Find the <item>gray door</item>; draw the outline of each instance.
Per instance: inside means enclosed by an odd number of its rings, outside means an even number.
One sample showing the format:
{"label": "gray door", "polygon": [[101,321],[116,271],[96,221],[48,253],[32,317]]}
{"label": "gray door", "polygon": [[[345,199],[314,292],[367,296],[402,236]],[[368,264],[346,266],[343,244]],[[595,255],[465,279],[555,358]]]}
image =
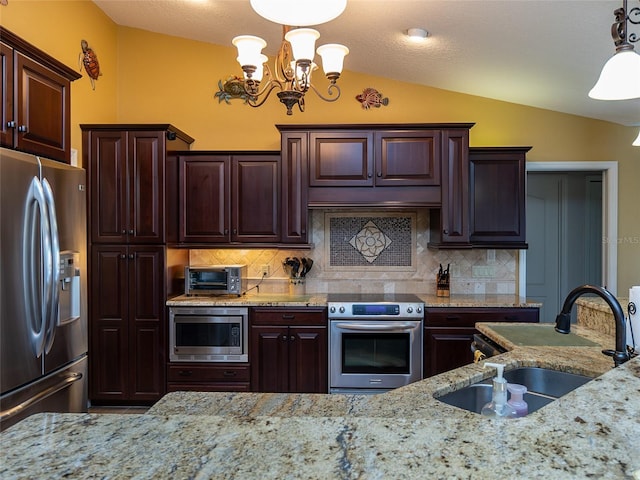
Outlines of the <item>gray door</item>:
{"label": "gray door", "polygon": [[527,239],[529,246],[527,253],[527,298],[542,302],[541,321],[553,322],[568,292],[575,287],[587,283],[602,285],[602,174],[592,172],[565,172],[561,173],[529,172],[527,180]]}

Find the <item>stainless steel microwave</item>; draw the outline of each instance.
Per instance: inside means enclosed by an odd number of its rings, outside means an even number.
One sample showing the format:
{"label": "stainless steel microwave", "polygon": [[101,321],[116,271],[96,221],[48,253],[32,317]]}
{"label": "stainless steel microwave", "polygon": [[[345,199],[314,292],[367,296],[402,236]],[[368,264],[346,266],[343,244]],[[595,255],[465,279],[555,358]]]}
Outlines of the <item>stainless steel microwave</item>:
{"label": "stainless steel microwave", "polygon": [[185,295],[236,295],[240,296],[246,290],[247,284],[246,273],[247,269],[246,265],[211,265],[207,266],[189,266],[185,267]]}
{"label": "stainless steel microwave", "polygon": [[169,334],[169,356],[171,362],[248,362],[248,309],[244,307],[188,307],[170,307],[169,312],[170,327]]}

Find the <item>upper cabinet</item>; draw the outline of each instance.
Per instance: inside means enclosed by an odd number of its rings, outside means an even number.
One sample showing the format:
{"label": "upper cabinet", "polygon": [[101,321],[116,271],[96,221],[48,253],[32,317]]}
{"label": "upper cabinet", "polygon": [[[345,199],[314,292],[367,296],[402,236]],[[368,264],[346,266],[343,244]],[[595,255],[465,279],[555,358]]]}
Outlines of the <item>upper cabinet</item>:
{"label": "upper cabinet", "polygon": [[462,138],[468,139],[468,130],[472,124],[367,124],[363,125],[278,125],[283,141],[283,163],[287,163],[291,144],[297,139],[299,147],[295,152],[308,167],[307,190],[306,195],[308,207],[338,207],[361,206],[382,207],[389,206],[436,207],[441,205],[442,159],[449,154],[444,151],[443,133],[450,131],[461,132]]}
{"label": "upper cabinet", "polygon": [[0,26],[0,79],[2,91],[2,100],[0,134],[0,142],[2,146],[44,156],[69,163],[71,154],[70,143],[70,83],[81,75]]}
{"label": "upper cabinet", "polygon": [[89,211],[92,243],[115,244],[121,243],[156,244],[165,243],[165,225],[167,216],[165,206],[165,176],[167,151],[171,148],[188,148],[193,139],[170,125],[154,125],[82,125],[84,165],[87,170],[91,188],[89,193],[90,205]]}
{"label": "upper cabinet", "polygon": [[476,147],[470,149],[469,156],[470,194],[470,241],[474,246],[490,248],[513,248],[520,249],[527,248],[525,232],[526,221],[525,217],[526,189],[526,154],[532,147]]}
{"label": "upper cabinet", "polygon": [[280,239],[280,157],[278,152],[269,152],[246,154],[235,154],[211,152],[185,152],[177,155],[178,179],[178,242],[187,244],[210,243],[278,243]]}

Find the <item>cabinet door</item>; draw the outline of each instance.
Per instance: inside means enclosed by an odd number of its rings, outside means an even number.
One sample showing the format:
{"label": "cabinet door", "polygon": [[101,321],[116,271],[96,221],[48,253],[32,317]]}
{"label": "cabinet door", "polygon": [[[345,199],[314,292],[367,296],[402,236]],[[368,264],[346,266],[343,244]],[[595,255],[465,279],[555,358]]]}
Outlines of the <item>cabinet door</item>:
{"label": "cabinet door", "polygon": [[90,220],[91,236],[93,243],[126,243],[128,238],[128,224],[129,220],[127,199],[128,191],[127,185],[129,173],[127,169],[127,137],[125,132],[117,131],[91,131],[90,136],[90,163],[88,167],[90,178],[90,197],[91,201]]}
{"label": "cabinet door", "polygon": [[307,243],[308,237],[308,134],[304,132],[288,132],[281,135],[281,176],[282,194],[280,207],[281,211],[281,243]]}
{"label": "cabinet door", "polygon": [[309,138],[309,186],[373,186],[373,133],[365,131],[329,132],[311,132]]}
{"label": "cabinet door", "polygon": [[251,332],[250,347],[251,375],[251,386],[253,392],[289,392],[289,344],[287,327],[266,326],[250,327]]}
{"label": "cabinet door", "polygon": [[232,220],[231,241],[236,242],[254,243],[265,242],[278,242],[280,238],[279,198],[280,182],[280,156],[268,156],[248,155],[231,157],[232,169],[231,182],[232,200]]}
{"label": "cabinet door", "polygon": [[470,166],[470,239],[473,244],[502,247],[526,248],[526,228],[525,205],[526,200],[525,183],[526,174],[525,157],[526,148],[520,149],[497,148],[493,149],[471,149],[469,154]]}
{"label": "cabinet door", "polygon": [[17,115],[16,119],[18,131],[16,145],[18,149],[69,163],[70,159],[70,84],[69,80],[17,52],[16,57],[16,84],[17,94],[16,107]]}
{"label": "cabinet door", "polygon": [[469,364],[473,362],[473,355],[470,348],[473,339],[473,335],[477,331],[473,328],[451,328],[429,327],[425,329],[424,352],[424,362],[423,367],[425,378],[457,368]]}
{"label": "cabinet door", "polygon": [[94,246],[92,250],[91,269],[91,293],[89,330],[90,340],[89,362],[90,366],[89,389],[89,399],[94,400],[118,400],[127,399],[129,392],[129,347],[128,320],[129,316],[128,287],[128,264],[126,247],[114,246]]}
{"label": "cabinet door", "polygon": [[165,170],[164,155],[164,132],[152,131],[130,131],[128,135],[128,176],[129,180],[128,197],[128,243],[142,243],[147,244],[164,242],[164,213],[165,209],[164,196],[164,174]]}
{"label": "cabinet door", "polygon": [[440,141],[441,132],[436,130],[426,131],[384,131],[375,133],[375,186],[429,186],[440,185],[440,156],[441,152]]}
{"label": "cabinet door", "polygon": [[13,74],[14,70],[13,63],[13,49],[4,43],[0,43],[0,84],[1,94],[0,127],[0,146],[13,148],[14,144],[14,128],[9,126],[11,121],[15,123],[14,110],[14,83]]}
{"label": "cabinet door", "polygon": [[179,158],[179,185],[180,213],[179,242],[201,242],[224,243],[229,241],[229,220],[230,214],[228,200],[229,196],[230,170],[229,166],[230,160],[228,156],[199,155]]}
{"label": "cabinet door", "polygon": [[129,301],[129,346],[130,356],[128,368],[131,400],[157,400],[165,393],[166,385],[165,367],[166,363],[166,338],[165,315],[164,250],[163,246],[128,247]]}
{"label": "cabinet door", "polygon": [[469,195],[468,130],[444,130],[442,134],[442,204],[441,209],[431,209],[431,242],[440,246],[460,248],[470,248],[469,235]]}
{"label": "cabinet door", "polygon": [[299,393],[328,393],[328,351],[327,328],[323,327],[302,327],[289,327],[289,387],[288,392]]}

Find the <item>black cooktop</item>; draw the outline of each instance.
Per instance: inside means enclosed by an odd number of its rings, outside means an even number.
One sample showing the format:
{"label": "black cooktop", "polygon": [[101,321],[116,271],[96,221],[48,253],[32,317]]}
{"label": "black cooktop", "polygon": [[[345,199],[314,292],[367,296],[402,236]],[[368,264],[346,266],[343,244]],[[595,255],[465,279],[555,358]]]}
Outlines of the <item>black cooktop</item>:
{"label": "black cooktop", "polygon": [[346,303],[366,303],[368,304],[386,302],[384,303],[424,303],[419,297],[414,294],[408,294],[386,293],[381,294],[346,293],[333,293],[327,295],[327,302]]}

